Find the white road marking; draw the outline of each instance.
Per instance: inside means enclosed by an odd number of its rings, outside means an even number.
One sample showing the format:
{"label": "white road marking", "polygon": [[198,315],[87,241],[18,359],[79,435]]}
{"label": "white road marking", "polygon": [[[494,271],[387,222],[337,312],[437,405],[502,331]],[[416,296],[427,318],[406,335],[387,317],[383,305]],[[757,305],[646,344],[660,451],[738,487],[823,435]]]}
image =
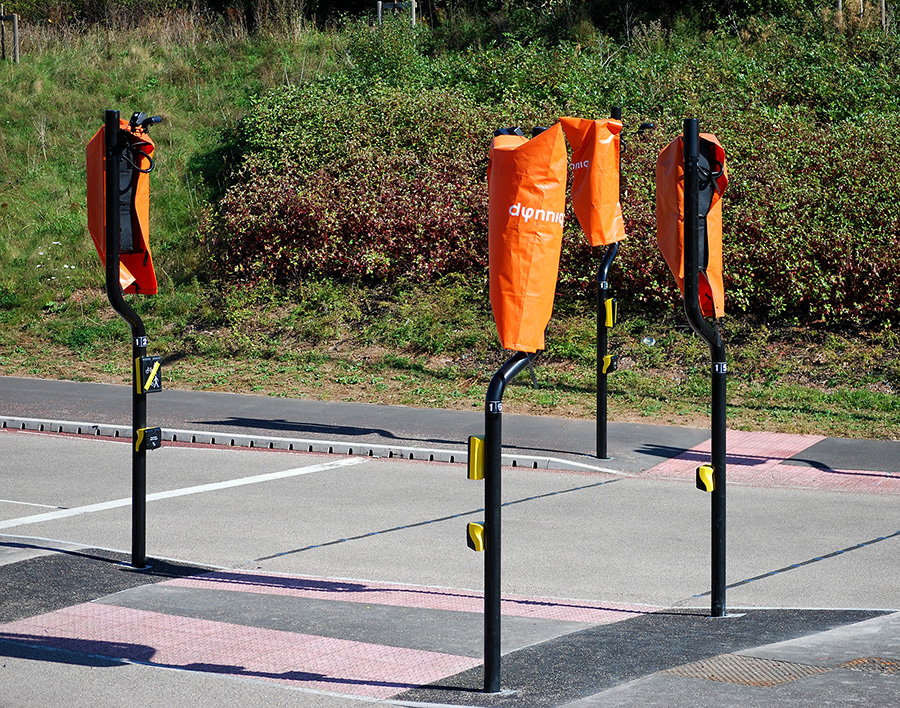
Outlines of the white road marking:
{"label": "white road marking", "polygon": [[[320,464],[254,476],[149,494],[146,497],[147,502],[271,481],[333,469],[361,464],[367,461],[367,458],[351,457]],[[68,509],[62,509],[57,511],[0,521],[0,529],[4,529],[24,525],[49,521],[131,505],[133,499],[129,498],[115,500]]]}
{"label": "white road marking", "polygon": [[20,505],[24,505],[37,507],[55,509],[61,509],[62,507],[57,506],[53,505],[49,505],[19,501],[11,500],[0,499],[0,503],[16,504]]}

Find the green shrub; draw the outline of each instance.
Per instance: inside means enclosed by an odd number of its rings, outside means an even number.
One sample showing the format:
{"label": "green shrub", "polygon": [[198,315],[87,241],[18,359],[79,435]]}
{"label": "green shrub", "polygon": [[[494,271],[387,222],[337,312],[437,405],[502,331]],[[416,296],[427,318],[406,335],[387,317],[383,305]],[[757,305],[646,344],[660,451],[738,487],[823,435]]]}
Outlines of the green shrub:
{"label": "green shrub", "polygon": [[[356,280],[432,279],[451,272],[483,276],[487,261],[485,165],[492,130],[518,122],[527,129],[570,113],[603,118],[613,103],[624,104],[627,125],[651,117],[660,127],[646,137],[625,135],[630,146],[623,159],[623,198],[628,236],[614,270],[615,286],[625,301],[648,308],[672,308],[681,298],[655,246],[655,161],[660,150],[681,130],[681,116],[700,115],[703,129],[717,134],[728,152],[731,183],[725,198],[725,251],[728,310],[782,320],[870,323],[900,322],[900,259],[895,250],[900,224],[900,170],[888,156],[900,153],[900,101],[891,81],[900,71],[900,44],[896,37],[863,33],[854,44],[807,18],[799,28],[786,21],[752,24],[740,36],[722,29],[697,35],[646,28],[628,52],[601,38],[590,47],[509,42],[506,47],[430,56],[422,32],[394,24],[381,30],[358,26],[347,34],[352,67],[330,78],[271,91],[256,102],[238,130],[246,155],[225,196],[202,229],[216,277],[291,283],[309,273]],[[562,297],[582,297],[592,292],[596,261],[569,210],[558,285]]]}
{"label": "green shrub", "polygon": [[[215,277],[254,281],[267,277],[287,285],[310,273],[348,278],[428,280],[439,274],[470,271],[486,264],[479,241],[486,228],[486,199],[462,165],[435,164],[398,156],[384,158],[363,151],[335,166],[334,171],[321,170],[304,176],[290,170],[279,174],[248,169],[236,187],[224,198],[202,233]],[[387,180],[384,170],[391,171]]]}
{"label": "green shrub", "polygon": [[307,272],[353,278],[409,278],[426,280],[440,273],[463,272],[487,265],[479,240],[486,230],[486,195],[483,189],[485,161],[483,135],[493,124],[489,112],[454,92],[438,89],[410,93],[379,85],[363,93],[340,81],[325,81],[273,91],[258,103],[243,124],[243,138],[250,156],[201,232],[217,277],[256,279],[267,276],[285,284]]}

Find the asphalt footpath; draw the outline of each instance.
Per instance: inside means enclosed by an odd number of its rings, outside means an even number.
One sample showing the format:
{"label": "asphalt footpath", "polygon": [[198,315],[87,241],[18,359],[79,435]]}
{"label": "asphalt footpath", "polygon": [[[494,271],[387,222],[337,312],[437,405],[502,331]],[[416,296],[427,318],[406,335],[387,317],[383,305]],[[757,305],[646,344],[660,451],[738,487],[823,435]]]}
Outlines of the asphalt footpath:
{"label": "asphalt footpath", "polygon": [[[433,409],[165,389],[148,397],[148,425],[163,427],[165,439],[244,446],[304,449],[316,452],[348,452],[412,459],[464,461],[467,437],[484,432],[483,412]],[[699,428],[612,422],[608,424],[608,460],[596,459],[596,422],[581,419],[518,415],[511,411],[503,414],[504,463],[513,466],[638,473],[692,449],[708,440],[709,430]],[[128,386],[10,377],[0,377],[0,426],[33,428],[32,420],[46,428],[73,432],[130,434],[132,395]],[[785,459],[785,464],[828,470],[858,470],[900,473],[900,441],[853,440],[803,436],[808,443]]]}
{"label": "asphalt footpath", "polygon": [[304,706],[334,708],[363,705],[560,707],[627,706],[900,706],[900,442],[728,431],[727,616],[709,617],[710,497],[694,487],[694,468],[709,457],[709,432],[698,428],[612,423],[608,460],[594,458],[594,422],[504,413],[502,692],[483,693],[483,556],[465,547],[465,524],[483,518],[483,484],[465,479],[465,440],[484,426],[481,411],[449,411],[168,390],[149,397],[147,422],[164,428],[165,445],[148,454],[146,541],[148,568],[133,568],[130,445],[131,394],[129,387],[0,377],[0,706]]}

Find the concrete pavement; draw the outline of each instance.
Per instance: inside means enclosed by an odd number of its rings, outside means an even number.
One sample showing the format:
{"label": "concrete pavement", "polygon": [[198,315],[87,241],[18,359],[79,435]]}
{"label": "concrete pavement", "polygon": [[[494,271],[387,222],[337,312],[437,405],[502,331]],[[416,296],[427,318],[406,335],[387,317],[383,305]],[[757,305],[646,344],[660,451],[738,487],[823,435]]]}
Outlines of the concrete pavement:
{"label": "concrete pavement", "polygon": [[[729,435],[728,606],[732,617],[708,619],[709,500],[693,487],[693,469],[706,452],[705,430],[637,426],[603,471],[522,466],[504,468],[503,695],[481,694],[482,556],[465,548],[464,525],[482,514],[483,486],[466,480],[462,464],[177,443],[152,452],[148,459],[148,571],[130,570],[130,445],[120,438],[7,430],[0,432],[0,705],[190,705],[198,700],[223,705],[350,706],[366,701],[404,705],[559,706],[896,705],[900,694],[898,519],[899,477],[891,444],[853,456],[840,440],[733,432]],[[476,433],[479,416],[351,406],[346,412],[319,413],[316,432],[340,442],[337,419],[350,420],[369,444],[452,449],[460,430]],[[0,419],[124,421],[89,385],[43,382],[23,394],[25,380],[0,379]],[[270,411],[274,398],[186,395],[172,429],[213,429],[233,417],[256,422],[240,428],[258,439],[273,431],[272,422],[312,413],[307,407]],[[593,437],[585,422],[536,418],[504,427],[514,442],[520,434],[531,455],[591,464],[590,456],[566,451],[569,441]],[[224,406],[224,413],[202,416],[189,402]]]}

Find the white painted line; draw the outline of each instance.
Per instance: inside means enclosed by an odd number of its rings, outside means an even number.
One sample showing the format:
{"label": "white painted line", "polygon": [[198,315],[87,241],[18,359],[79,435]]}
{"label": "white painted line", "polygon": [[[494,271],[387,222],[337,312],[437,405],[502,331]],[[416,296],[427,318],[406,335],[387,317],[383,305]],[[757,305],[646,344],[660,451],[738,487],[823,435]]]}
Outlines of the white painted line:
{"label": "white painted line", "polygon": [[[459,704],[450,704],[423,702],[414,702],[399,700],[388,700],[384,703],[391,705],[399,706],[403,708],[459,708]],[[491,694],[505,697],[514,693],[509,691],[504,691],[497,694]],[[485,706],[470,704],[465,704],[472,708],[485,708]]]}
{"label": "white painted line", "polygon": [[[545,457],[547,461],[556,463],[562,466],[569,465],[582,469],[591,471],[624,476],[638,476],[636,475],[609,468],[585,464],[566,459],[551,457]],[[567,471],[564,467],[559,471]]]}
{"label": "white painted line", "polygon": [[58,509],[62,509],[63,507],[53,505],[49,505],[19,501],[0,499],[0,503],[4,503],[31,506],[43,508]]}
{"label": "white painted line", "polygon": [[[361,464],[368,461],[366,458],[351,457],[310,466],[220,482],[149,494],[146,498],[147,502],[206,492],[271,481],[333,469]],[[8,528],[58,519],[131,505],[133,499],[129,498],[116,500],[13,519],[0,522],[0,529]]]}

